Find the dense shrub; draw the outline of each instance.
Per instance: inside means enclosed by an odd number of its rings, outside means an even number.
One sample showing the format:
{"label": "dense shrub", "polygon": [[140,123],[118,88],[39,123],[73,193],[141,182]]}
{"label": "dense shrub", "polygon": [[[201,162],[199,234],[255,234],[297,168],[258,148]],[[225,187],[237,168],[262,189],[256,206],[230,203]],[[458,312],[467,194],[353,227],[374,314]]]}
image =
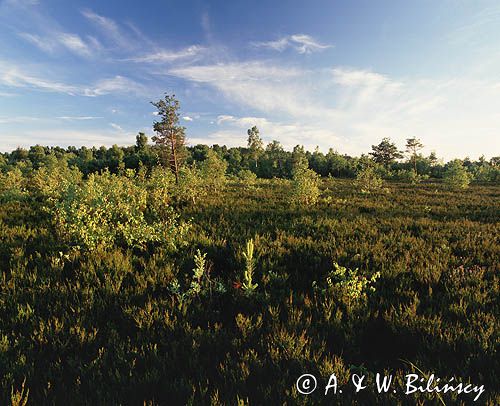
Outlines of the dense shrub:
{"label": "dense shrub", "polygon": [[179,223],[179,216],[166,202],[154,195],[148,194],[147,189],[135,177],[134,171],[124,176],[117,176],[106,171],[99,175],[91,174],[87,180],[80,184],[60,185],[65,188],[62,194],[61,201],[56,204],[55,217],[57,228],[64,237],[78,245],[82,245],[90,249],[95,249],[99,246],[108,246],[117,243],[132,247],[145,248],[147,243],[164,243],[173,244],[186,232],[186,226]]}
{"label": "dense shrub", "polygon": [[373,166],[366,166],[365,168],[361,169],[358,173],[356,177],[356,184],[362,193],[370,193],[375,192],[381,189],[383,185],[383,181],[380,175],[378,174]]}
{"label": "dense shrub", "polygon": [[402,169],[394,172],[391,177],[392,179],[400,181],[411,184],[416,184],[420,183],[420,182],[425,179],[429,179],[427,175],[421,175],[417,174],[414,170],[406,169]]}
{"label": "dense shrub", "polygon": [[468,187],[471,179],[470,175],[467,171],[463,164],[460,160],[454,160],[449,163],[444,173],[443,180],[447,186],[453,189],[464,189]]}
{"label": "dense shrub", "polygon": [[213,193],[217,193],[221,191],[225,186],[227,181],[226,174],[227,167],[228,165],[226,161],[222,159],[213,151],[209,151],[206,159],[200,163],[200,174],[203,180],[203,184],[205,188],[207,188],[209,192]]}
{"label": "dense shrub", "polygon": [[23,175],[22,171],[19,168],[15,168],[5,173],[0,173],[0,202],[10,202],[17,201],[21,200],[27,196],[27,184],[26,180]]}
{"label": "dense shrub", "polygon": [[476,181],[483,182],[487,182],[494,183],[500,181],[500,167],[491,165],[492,164],[484,163],[475,169],[474,177]]}
{"label": "dense shrub", "polygon": [[300,164],[294,169],[291,184],[291,201],[299,205],[303,205],[307,206],[316,204],[320,195],[320,191],[319,187],[320,183],[320,178],[317,173],[307,167],[307,162],[304,164]]}
{"label": "dense shrub", "polygon": [[249,188],[253,187],[257,179],[257,175],[253,172],[249,170],[245,169],[246,170],[240,170],[237,174],[237,178],[245,187]]}
{"label": "dense shrub", "polygon": [[195,164],[184,166],[180,169],[179,177],[179,181],[175,189],[175,196],[178,201],[182,203],[190,203],[194,205],[202,198],[208,194],[208,190],[204,182],[204,179],[200,170]]}

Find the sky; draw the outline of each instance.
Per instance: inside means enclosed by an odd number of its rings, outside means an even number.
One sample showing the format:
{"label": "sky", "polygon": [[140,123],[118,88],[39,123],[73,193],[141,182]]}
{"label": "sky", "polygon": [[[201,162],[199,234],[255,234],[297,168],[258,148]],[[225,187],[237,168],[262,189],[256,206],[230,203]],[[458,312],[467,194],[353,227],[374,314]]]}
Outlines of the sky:
{"label": "sky", "polygon": [[279,140],[288,150],[299,144],[311,150],[317,146],[325,153],[329,148],[352,155],[366,153],[384,137],[389,137],[403,150],[406,138],[418,137],[425,146],[424,155],[434,151],[443,159],[500,155],[500,2],[496,0],[451,0],[239,1],[128,1],[0,0],[0,152],[37,144],[68,146],[132,145],[139,130],[151,137],[155,109],[151,102],[174,93],[181,103],[181,121],[190,144],[246,145],[246,130],[256,124],[264,141]]}

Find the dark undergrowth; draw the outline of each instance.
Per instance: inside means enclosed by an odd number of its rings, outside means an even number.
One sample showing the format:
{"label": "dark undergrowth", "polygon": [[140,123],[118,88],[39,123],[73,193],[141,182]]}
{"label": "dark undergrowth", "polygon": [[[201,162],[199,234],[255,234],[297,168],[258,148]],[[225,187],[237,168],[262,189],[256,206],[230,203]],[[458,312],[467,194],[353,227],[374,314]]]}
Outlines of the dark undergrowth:
{"label": "dark undergrowth", "polygon": [[[72,247],[56,233],[50,214],[41,212],[33,201],[10,201],[0,205],[0,372],[0,404],[9,404],[13,394],[29,391],[28,404],[165,404],[247,404],[253,405],[304,404],[440,404],[436,394],[377,393],[372,386],[356,394],[347,382],[351,373],[367,374],[370,381],[377,372],[393,373],[400,384],[407,373],[422,373],[485,385],[485,392],[476,404],[500,405],[499,309],[499,243],[500,187],[475,185],[461,192],[451,192],[435,181],[413,185],[390,183],[382,193],[362,194],[351,180],[323,180],[323,195],[315,207],[303,208],[289,204],[285,180],[258,181],[252,188],[231,182],[225,192],[180,210],[181,218],[192,223],[185,240],[175,250],[157,243],[141,249],[115,244],[89,250]],[[335,263],[369,277],[381,272],[371,291],[354,301],[324,287]],[[215,280],[224,288],[204,288],[197,294],[188,294],[196,250],[206,254],[210,283]],[[248,239],[255,242],[256,264],[254,280],[259,286],[249,295],[240,288],[244,266],[242,252]],[[294,385],[298,377],[307,372],[318,377],[319,389],[310,396],[301,395]],[[324,387],[331,373],[335,373],[345,392],[324,397]],[[473,395],[441,394],[445,404],[471,404]]]}

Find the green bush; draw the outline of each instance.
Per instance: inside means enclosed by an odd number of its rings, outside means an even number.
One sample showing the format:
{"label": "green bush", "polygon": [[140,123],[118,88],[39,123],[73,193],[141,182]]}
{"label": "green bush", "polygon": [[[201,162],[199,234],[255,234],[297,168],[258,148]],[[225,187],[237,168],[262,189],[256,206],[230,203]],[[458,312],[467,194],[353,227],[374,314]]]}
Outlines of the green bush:
{"label": "green bush", "polygon": [[356,184],[362,193],[370,193],[378,191],[382,189],[383,185],[383,181],[380,175],[378,175],[375,169],[371,166],[366,166],[365,168],[361,169],[358,173],[356,177]]}
{"label": "green bush", "polygon": [[56,204],[55,211],[55,217],[57,228],[62,235],[75,244],[82,245],[91,250],[101,246],[107,246],[115,244],[121,244],[132,247],[145,248],[147,243],[162,243],[173,244],[182,237],[187,229],[185,224],[179,223],[179,216],[173,209],[153,195],[149,194],[146,187],[136,179],[131,172],[126,176],[117,176],[106,171],[101,174],[91,174],[87,180],[80,184],[69,184],[63,191],[61,201]]}
{"label": "green bush", "polygon": [[53,165],[47,166],[43,166],[33,172],[29,180],[29,186],[32,197],[39,201],[45,209],[50,210],[62,197],[65,191],[72,185],[79,185],[82,181],[82,174],[76,167],[69,168],[66,161],[59,161]]}
{"label": "green bush", "polygon": [[203,180],[203,185],[209,192],[213,193],[217,193],[221,191],[225,186],[227,181],[226,174],[227,166],[228,166],[227,162],[219,157],[216,153],[211,150],[209,150],[207,157],[200,165],[200,174]]}
{"label": "green bush", "polygon": [[484,163],[476,169],[474,176],[475,180],[482,182],[489,182],[494,183],[500,181],[500,167],[491,165],[492,164]]}
{"label": "green bush", "polygon": [[370,278],[363,276],[357,268],[353,270],[342,266],[335,262],[333,262],[333,269],[326,278],[326,282],[324,286],[320,286],[315,282],[313,282],[313,287],[320,290],[322,294],[332,294],[333,298],[337,298],[344,301],[347,301],[348,303],[355,302],[365,299],[368,292],[375,292],[375,289],[373,285],[380,276],[380,272],[374,273]]}
{"label": "green bush", "polygon": [[27,183],[27,179],[23,175],[22,171],[18,168],[14,168],[6,173],[0,173],[0,203],[4,203],[24,200],[28,196]]}
{"label": "green bush", "polygon": [[471,180],[471,176],[463,165],[462,161],[458,160],[454,160],[449,162],[446,169],[444,173],[443,180],[448,187],[452,189],[464,189],[468,187]]}
{"label": "green bush", "polygon": [[255,184],[257,180],[257,175],[253,172],[252,171],[247,169],[242,169],[244,170],[240,170],[237,174],[237,178],[244,186],[248,188],[252,188]]}
{"label": "green bush", "polygon": [[320,183],[320,176],[315,172],[307,167],[307,163],[304,165],[300,165],[294,169],[291,184],[291,201],[298,205],[302,205],[306,206],[315,205],[318,201],[320,195],[320,191],[319,187]]}
{"label": "green bush", "polygon": [[180,169],[179,176],[179,182],[175,188],[175,196],[178,201],[182,203],[190,203],[194,205],[202,198],[207,195],[208,191],[201,172],[195,164],[188,166],[184,166]]}
{"label": "green bush", "polygon": [[402,169],[401,169],[392,174],[391,178],[402,182],[412,184],[416,184],[420,183],[420,182],[425,179],[429,179],[427,175],[421,175],[417,174],[414,170]]}

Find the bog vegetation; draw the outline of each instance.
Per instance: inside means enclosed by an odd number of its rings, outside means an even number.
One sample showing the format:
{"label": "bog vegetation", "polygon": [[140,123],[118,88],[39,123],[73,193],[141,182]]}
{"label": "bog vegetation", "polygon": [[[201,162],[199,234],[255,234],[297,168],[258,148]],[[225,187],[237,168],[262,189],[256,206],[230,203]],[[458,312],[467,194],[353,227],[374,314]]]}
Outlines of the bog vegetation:
{"label": "bog vegetation", "polygon": [[[138,134],[135,147],[87,148],[34,147],[0,155],[0,371],[0,404],[309,404],[334,403],[320,391],[308,397],[298,394],[294,381],[305,372],[326,379],[333,372],[344,385],[350,374],[390,371],[399,379],[414,368],[443,377],[467,378],[487,388],[482,400],[491,405],[500,404],[499,318],[499,158],[445,162],[420,155],[421,141],[409,138],[406,159],[388,138],[372,148],[371,156],[351,157],[335,153],[308,152],[299,146],[289,153],[276,140],[264,146],[257,127],[248,130],[248,148],[185,146],[184,129],[178,125],[178,104],[173,96],[155,104],[159,111],[155,145],[149,145],[146,135]],[[346,390],[340,401],[346,404],[408,404],[408,397],[400,392],[381,395],[369,389],[356,394]],[[416,394],[414,400],[425,404],[439,401],[435,394]],[[453,394],[441,394],[446,403],[458,400]]]}

